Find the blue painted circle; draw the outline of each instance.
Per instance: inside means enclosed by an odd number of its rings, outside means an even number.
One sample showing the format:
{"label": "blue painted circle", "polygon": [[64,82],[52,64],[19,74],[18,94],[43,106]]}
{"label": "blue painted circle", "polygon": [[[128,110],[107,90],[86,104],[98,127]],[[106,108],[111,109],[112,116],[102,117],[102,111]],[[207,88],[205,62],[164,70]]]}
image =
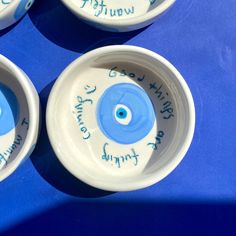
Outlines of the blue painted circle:
{"label": "blue painted circle", "polygon": [[150,99],[146,93],[143,89],[133,84],[127,83],[121,83],[112,86],[106,90],[100,99],[97,108],[97,121],[100,128],[103,133],[110,139],[118,143],[123,144],[130,144],[135,143],[147,136],[153,127],[155,120],[155,113],[153,105]]}
{"label": "blue painted circle", "polygon": [[16,20],[20,20],[18,19],[22,18],[32,5],[34,1],[35,0],[21,0],[15,12],[14,16]]}
{"label": "blue painted circle", "polygon": [[14,93],[8,88],[4,85],[0,83],[0,136],[4,135],[11,131],[13,129],[14,129],[17,123],[18,116],[19,112],[19,107],[17,99]]}

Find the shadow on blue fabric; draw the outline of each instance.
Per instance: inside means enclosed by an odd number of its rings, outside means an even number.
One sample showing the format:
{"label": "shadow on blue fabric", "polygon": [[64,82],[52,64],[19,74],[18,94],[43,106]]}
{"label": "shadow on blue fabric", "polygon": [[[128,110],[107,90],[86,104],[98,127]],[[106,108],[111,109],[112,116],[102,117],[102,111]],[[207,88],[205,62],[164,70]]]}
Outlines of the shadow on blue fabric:
{"label": "shadow on blue fabric", "polygon": [[17,24],[19,24],[20,21],[17,21],[17,22],[5,29],[1,30],[0,31],[0,37],[6,34],[12,30]]}
{"label": "shadow on blue fabric", "polygon": [[84,23],[75,16],[58,0],[36,0],[34,4],[29,13],[31,20],[37,29],[47,38],[54,43],[64,48],[81,53],[84,53],[96,48],[109,45],[122,44],[143,31],[144,29],[132,32],[122,33],[115,33],[102,31],[94,28]]}
{"label": "shadow on blue fabric", "polygon": [[56,235],[87,235],[85,236],[94,235],[142,235],[155,236],[159,235],[164,236],[176,235],[180,236],[207,235],[236,235],[235,220],[236,204],[195,204],[155,203],[151,202],[141,203],[119,203],[89,202],[85,203],[79,202],[68,202],[42,213],[31,218],[0,234],[1,236],[18,235]]}

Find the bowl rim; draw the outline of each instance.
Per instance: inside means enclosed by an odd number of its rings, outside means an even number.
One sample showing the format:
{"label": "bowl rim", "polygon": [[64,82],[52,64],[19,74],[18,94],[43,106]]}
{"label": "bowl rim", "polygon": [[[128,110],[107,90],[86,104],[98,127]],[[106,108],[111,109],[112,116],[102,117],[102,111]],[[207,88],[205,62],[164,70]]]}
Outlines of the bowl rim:
{"label": "bowl rim", "polygon": [[[125,45],[117,45],[113,46],[108,46],[99,48],[89,52],[85,54],[79,58],[75,60],[64,70],[55,83],[53,87],[49,96],[46,112],[46,125],[50,142],[59,160],[66,169],[73,175],[77,178],[90,185],[97,188],[109,191],[128,191],[140,189],[147,187],[154,184],[158,182],[164,178],[172,172],[178,165],[182,160],[187,152],[191,144],[193,138],[195,127],[195,108],[193,98],[189,88],[187,84],[181,75],[173,65],[168,61],[164,58],[158,54],[147,49],[135,46]],[[96,57],[96,56],[112,52],[117,52],[121,53],[121,51],[124,52],[139,53],[148,56],[157,60],[167,69],[173,73],[176,79],[180,84],[186,97],[188,105],[189,116],[189,125],[185,140],[183,141],[183,145],[178,153],[172,161],[170,162],[163,168],[160,171],[145,179],[130,183],[124,183],[121,185],[115,184],[111,184],[100,181],[95,178],[89,180],[87,177],[80,173],[80,169],[83,173],[82,168],[74,170],[72,165],[67,163],[66,158],[60,152],[57,147],[57,142],[54,138],[53,121],[54,108],[53,105],[58,93],[62,83],[68,78],[69,74],[73,71],[75,66],[77,67],[85,63],[89,60]]]}
{"label": "bowl rim", "polygon": [[39,100],[38,95],[35,88],[32,83],[29,79],[27,75],[17,66],[12,62],[4,56],[0,54],[0,63],[4,65],[7,69],[14,77],[21,87],[26,97],[28,107],[29,111],[29,118],[30,122],[26,137],[23,145],[20,151],[16,157],[12,161],[9,166],[0,171],[0,182],[7,178],[9,176],[17,169],[24,159],[26,159],[30,155],[33,150],[37,138],[39,130]]}
{"label": "bowl rim", "polygon": [[82,19],[86,21],[93,22],[99,25],[105,25],[109,27],[124,27],[128,26],[137,25],[151,20],[158,16],[164,12],[174,4],[176,0],[165,0],[159,5],[156,8],[149,12],[140,16],[123,19],[116,20],[108,18],[102,18],[96,17],[90,14],[84,14],[84,11],[80,9],[80,7],[71,0],[61,0],[64,4],[66,6],[73,12],[77,14]]}

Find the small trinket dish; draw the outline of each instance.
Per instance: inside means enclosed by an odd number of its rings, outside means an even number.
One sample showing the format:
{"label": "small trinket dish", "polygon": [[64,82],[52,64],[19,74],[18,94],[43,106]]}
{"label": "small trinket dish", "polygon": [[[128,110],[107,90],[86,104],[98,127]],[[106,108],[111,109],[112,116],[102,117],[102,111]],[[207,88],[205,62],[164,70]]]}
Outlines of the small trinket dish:
{"label": "small trinket dish", "polygon": [[28,158],[34,149],[38,137],[39,127],[39,97],[33,85],[24,72],[4,56],[0,55],[0,181],[2,181],[15,171],[18,166],[27,158]]}
{"label": "small trinket dish", "polygon": [[185,81],[178,71],[165,59],[159,55],[149,50],[133,46],[109,46],[94,50],[82,56],[67,67],[56,82],[49,97],[46,119],[49,138],[55,152],[62,164],[77,178],[94,187],[111,191],[128,191],[147,187],[161,180],[173,171],[184,157],[191,143],[193,137],[195,124],[195,110],[192,95]]}

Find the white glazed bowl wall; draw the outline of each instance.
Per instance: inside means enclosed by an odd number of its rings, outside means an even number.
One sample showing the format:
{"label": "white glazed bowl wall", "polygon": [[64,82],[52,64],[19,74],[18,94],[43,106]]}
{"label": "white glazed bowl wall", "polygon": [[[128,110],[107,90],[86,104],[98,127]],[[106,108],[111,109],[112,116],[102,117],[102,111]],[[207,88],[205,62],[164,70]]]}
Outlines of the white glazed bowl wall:
{"label": "white glazed bowl wall", "polygon": [[10,79],[15,80],[8,83],[11,84],[15,84],[19,91],[17,92],[22,93],[21,98],[25,100],[20,101],[21,105],[20,109],[25,111],[28,115],[29,122],[27,125],[26,137],[24,137],[23,143],[18,147],[17,154],[14,158],[10,157],[9,161],[5,167],[0,170],[0,181],[4,180],[14,172],[21,164],[25,160],[29,157],[35,148],[38,137],[39,132],[40,116],[40,106],[39,97],[37,92],[34,86],[26,74],[17,66],[5,57],[0,55],[0,82],[5,81],[1,77],[3,75],[8,75]]}

